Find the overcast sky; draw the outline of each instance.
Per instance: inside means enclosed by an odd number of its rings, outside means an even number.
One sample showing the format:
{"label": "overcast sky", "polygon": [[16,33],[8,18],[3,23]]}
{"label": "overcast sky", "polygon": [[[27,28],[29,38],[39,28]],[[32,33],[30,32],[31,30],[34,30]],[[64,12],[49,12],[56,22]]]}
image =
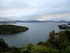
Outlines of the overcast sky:
{"label": "overcast sky", "polygon": [[0,21],[3,20],[30,20],[34,19],[41,20],[68,20],[69,22],[70,18],[70,0],[0,0]]}

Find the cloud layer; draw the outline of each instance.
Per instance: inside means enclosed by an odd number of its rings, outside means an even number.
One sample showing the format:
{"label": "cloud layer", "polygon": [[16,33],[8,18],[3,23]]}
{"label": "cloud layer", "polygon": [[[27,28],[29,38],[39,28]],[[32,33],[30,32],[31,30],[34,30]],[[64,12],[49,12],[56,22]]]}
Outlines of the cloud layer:
{"label": "cloud layer", "polygon": [[[61,18],[65,20],[65,18],[63,18],[65,16],[66,17],[66,15],[68,14],[67,19],[69,19],[70,18],[70,0],[0,0],[0,17],[3,17],[3,18],[13,19],[13,20],[16,20],[19,19],[19,20],[24,20],[24,19],[42,19],[39,17],[38,16],[45,15],[46,16],[47,15],[47,16],[51,16],[52,15],[54,16],[55,15],[56,16],[56,13],[57,15],[60,15],[60,14],[62,15],[62,14],[64,14],[62,17],[61,16],[56,17],[56,19],[59,19],[60,20]],[[48,19],[52,19],[53,21],[54,17],[52,17],[50,18],[50,17],[47,18],[42,18],[43,20],[45,19],[46,20],[47,19],[48,20]],[[60,18],[57,18],[60,17]],[[30,16],[28,17],[28,16]],[[65,13],[65,14],[64,13]],[[31,17],[32,16],[32,17]],[[35,16],[35,17],[34,16]],[[37,16],[37,17],[36,17]]]}

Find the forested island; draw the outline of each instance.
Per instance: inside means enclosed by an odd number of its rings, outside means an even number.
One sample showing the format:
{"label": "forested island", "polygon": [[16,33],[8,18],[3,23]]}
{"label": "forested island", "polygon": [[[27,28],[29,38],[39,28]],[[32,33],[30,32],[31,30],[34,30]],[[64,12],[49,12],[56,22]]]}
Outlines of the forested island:
{"label": "forested island", "polygon": [[28,30],[28,28],[23,26],[19,26],[6,24],[1,24],[0,27],[0,34],[13,34],[21,32],[24,32]]}
{"label": "forested island", "polygon": [[58,25],[59,29],[70,29],[70,26],[68,26],[69,24],[68,25],[64,24],[60,25]]}
{"label": "forested island", "polygon": [[67,31],[61,31],[57,33],[54,31],[50,32],[49,35],[49,39],[47,41],[43,42],[42,41],[36,44],[31,44],[33,43],[27,44],[27,45],[20,48],[14,47],[9,47],[8,44],[6,44],[4,40],[0,38],[0,53],[70,53],[70,30],[65,30]]}

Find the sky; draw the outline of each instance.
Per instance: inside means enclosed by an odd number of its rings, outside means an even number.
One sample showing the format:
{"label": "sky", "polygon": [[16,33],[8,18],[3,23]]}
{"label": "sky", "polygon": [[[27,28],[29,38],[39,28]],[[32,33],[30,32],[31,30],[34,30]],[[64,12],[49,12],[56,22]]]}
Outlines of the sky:
{"label": "sky", "polygon": [[61,20],[63,20],[70,21],[70,0],[0,0],[0,21],[2,21],[6,20],[4,21],[9,20],[38,20],[42,21],[47,20],[58,20],[56,21]]}

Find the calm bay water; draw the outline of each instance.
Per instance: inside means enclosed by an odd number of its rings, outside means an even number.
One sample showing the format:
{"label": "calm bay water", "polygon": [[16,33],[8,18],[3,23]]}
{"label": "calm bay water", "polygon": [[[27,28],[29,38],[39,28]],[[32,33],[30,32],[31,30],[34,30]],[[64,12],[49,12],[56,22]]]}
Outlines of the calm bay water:
{"label": "calm bay water", "polygon": [[14,25],[25,26],[29,28],[29,30],[28,31],[20,33],[9,35],[0,35],[0,38],[3,38],[4,39],[6,43],[8,43],[9,46],[13,46],[20,47],[25,45],[29,43],[37,43],[41,41],[46,41],[47,40],[49,36],[49,32],[51,32],[53,30],[57,31],[56,32],[60,31],[58,27],[57,26],[62,24],[64,23],[50,23],[45,22],[41,23],[17,23]]}

